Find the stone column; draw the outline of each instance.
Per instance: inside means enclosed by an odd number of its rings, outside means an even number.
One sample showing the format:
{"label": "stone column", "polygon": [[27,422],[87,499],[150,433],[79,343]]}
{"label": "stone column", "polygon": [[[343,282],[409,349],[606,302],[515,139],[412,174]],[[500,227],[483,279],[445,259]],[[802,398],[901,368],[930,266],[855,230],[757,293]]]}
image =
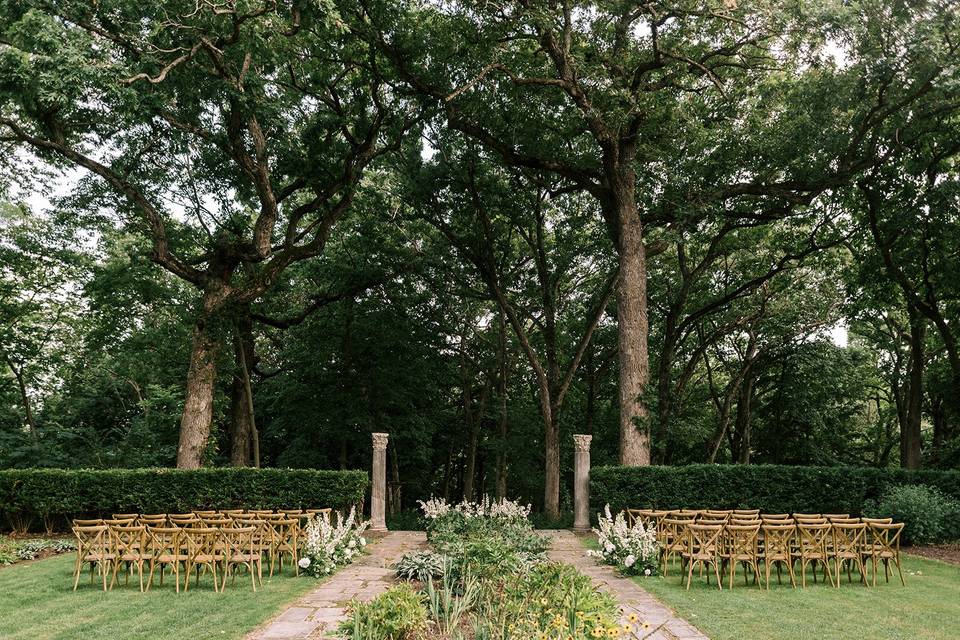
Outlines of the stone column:
{"label": "stone column", "polygon": [[575,455],[574,500],[574,532],[586,532],[590,531],[589,500],[590,444],[592,439],[592,435],[574,435]]}
{"label": "stone column", "polygon": [[386,451],[389,433],[372,433],[373,452],[371,496],[371,531],[386,531],[385,516],[386,484]]}

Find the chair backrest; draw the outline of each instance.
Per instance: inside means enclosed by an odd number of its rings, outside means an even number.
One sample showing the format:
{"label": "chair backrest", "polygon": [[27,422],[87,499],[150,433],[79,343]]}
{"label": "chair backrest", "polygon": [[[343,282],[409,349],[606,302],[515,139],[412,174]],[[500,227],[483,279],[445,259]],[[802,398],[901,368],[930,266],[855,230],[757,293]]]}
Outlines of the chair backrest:
{"label": "chair backrest", "polygon": [[144,515],[139,517],[137,523],[149,527],[162,527],[166,524],[167,520],[165,515],[154,515],[148,516]]}
{"label": "chair backrest", "polygon": [[874,522],[866,525],[871,534],[871,541],[874,552],[886,552],[899,556],[900,542],[901,535],[905,525],[904,523],[878,523]]}
{"label": "chair backrest", "polygon": [[729,516],[733,514],[733,510],[704,510],[704,514],[712,516],[716,515],[717,516]]}
{"label": "chair backrest", "polygon": [[214,528],[200,527],[185,528],[181,530],[181,540],[185,541],[187,550],[191,558],[207,555],[215,555],[217,544],[220,539],[220,531]]}
{"label": "chair backrest", "polygon": [[670,517],[661,519],[660,526],[657,530],[658,541],[662,545],[675,543],[683,539],[685,530],[687,526],[693,523],[693,519],[685,519]]}
{"label": "chair backrest", "polygon": [[648,516],[650,510],[646,509],[638,509],[628,508],[623,511],[624,517],[627,525],[631,527],[639,520],[643,517]]}
{"label": "chair backrest", "polygon": [[226,528],[232,526],[233,520],[232,518],[215,517],[202,517],[200,520],[204,527],[219,528]]}
{"label": "chair backrest", "polygon": [[764,521],[785,521],[789,520],[793,517],[789,514],[783,513],[785,514],[760,514],[760,519]]}
{"label": "chair backrest", "polygon": [[734,556],[757,556],[759,545],[759,534],[761,525],[757,523],[745,525],[728,524],[725,528],[722,538],[722,553]]}
{"label": "chair backrest", "polygon": [[222,509],[217,512],[218,516],[227,517],[234,517],[238,515],[242,515],[244,513],[243,509]]}
{"label": "chair backrest", "polygon": [[759,518],[755,516],[743,515],[738,516],[734,515],[730,517],[728,524],[741,525],[746,525],[759,524],[762,522]]}
{"label": "chair backrest", "polygon": [[110,527],[102,525],[86,525],[74,526],[72,530],[77,541],[77,549],[78,557],[83,558],[89,556],[102,556],[108,553],[110,549]]}
{"label": "chair backrest", "polygon": [[71,522],[73,527],[91,527],[100,526],[105,522],[101,519],[75,519]]}
{"label": "chair backrest", "polygon": [[864,541],[867,525],[862,523],[842,523],[836,522],[832,524],[834,553],[839,555],[841,554],[853,556],[861,553]]}
{"label": "chair backrest", "polygon": [[179,526],[184,526],[190,523],[198,521],[199,517],[191,513],[182,514],[168,514],[168,521],[172,524]]}
{"label": "chair backrest", "polygon": [[819,519],[824,518],[823,514],[817,513],[793,513],[793,517],[796,519]]}
{"label": "chair backrest", "polygon": [[221,529],[221,536],[224,542],[228,557],[238,555],[254,555],[257,553],[255,543],[255,539],[259,530],[255,526]]}
{"label": "chair backrest", "polygon": [[183,530],[177,527],[149,527],[147,530],[147,538],[150,552],[157,556],[177,556],[181,554],[181,539]]}
{"label": "chair backrest", "polygon": [[867,524],[891,524],[893,521],[893,517],[879,518],[861,517],[860,521]]}
{"label": "chair backrest", "polygon": [[808,516],[804,516],[798,515],[793,517],[797,524],[805,523],[808,524],[828,524],[828,520],[822,517]]}
{"label": "chair backrest", "polygon": [[249,510],[246,512],[259,515],[270,515],[275,513],[272,509],[259,509],[257,510]]}
{"label": "chair backrest", "polygon": [[829,514],[825,513],[821,516],[829,520],[836,519],[847,519],[851,518],[849,513],[840,514],[842,513],[835,513]]}
{"label": "chair backrest", "polygon": [[687,548],[688,552],[700,555],[716,555],[719,550],[719,540],[725,528],[721,525],[697,524],[690,524],[686,527],[687,535]]}
{"label": "chair backrest", "polygon": [[218,513],[216,510],[193,510],[192,513],[198,517],[202,518],[206,517],[209,518],[216,517]]}
{"label": "chair backrest", "polygon": [[798,539],[799,543],[798,546],[801,554],[805,555],[822,554],[826,552],[826,547],[830,537],[831,531],[831,525],[827,523],[817,523],[801,522],[797,524]]}
{"label": "chair backrest", "polygon": [[761,527],[763,532],[764,542],[764,555],[769,560],[781,559],[788,560],[791,558],[793,544],[796,534],[796,526],[792,524],[766,524]]}
{"label": "chair backrest", "polygon": [[117,525],[110,527],[111,540],[114,550],[119,556],[135,554],[140,554],[145,547],[146,527],[142,525]]}
{"label": "chair backrest", "polygon": [[691,509],[681,509],[676,512],[679,516],[691,517],[695,517],[701,514],[703,510]]}
{"label": "chair backrest", "polygon": [[697,516],[697,522],[701,524],[716,525],[721,525],[726,524],[729,518],[726,514],[717,515],[713,514],[704,513]]}
{"label": "chair backrest", "polygon": [[756,516],[760,514],[760,509],[734,509],[733,512],[734,515],[749,515]]}
{"label": "chair backrest", "polygon": [[855,524],[860,522],[860,518],[853,518],[847,517],[843,518],[839,517],[830,517],[826,519],[833,524]]}
{"label": "chair backrest", "polygon": [[115,513],[110,517],[114,520],[131,521],[137,520],[140,516],[140,514],[134,513]]}

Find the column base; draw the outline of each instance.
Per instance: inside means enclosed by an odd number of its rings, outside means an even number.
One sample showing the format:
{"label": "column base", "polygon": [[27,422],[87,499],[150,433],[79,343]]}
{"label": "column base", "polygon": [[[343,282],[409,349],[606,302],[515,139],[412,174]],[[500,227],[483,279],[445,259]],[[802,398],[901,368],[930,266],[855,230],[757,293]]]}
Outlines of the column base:
{"label": "column base", "polygon": [[575,533],[582,534],[589,533],[592,531],[589,525],[583,526],[574,525],[571,530]]}

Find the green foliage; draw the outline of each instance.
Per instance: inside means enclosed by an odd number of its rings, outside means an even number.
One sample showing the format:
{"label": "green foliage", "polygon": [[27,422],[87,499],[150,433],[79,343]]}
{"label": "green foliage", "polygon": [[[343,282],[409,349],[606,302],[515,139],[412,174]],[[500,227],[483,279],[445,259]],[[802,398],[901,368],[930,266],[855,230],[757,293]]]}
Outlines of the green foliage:
{"label": "green foliage", "polygon": [[394,565],[394,569],[398,577],[407,580],[416,580],[424,582],[431,578],[438,578],[444,575],[444,564],[446,560],[445,556],[431,551],[415,551],[403,555]]}
{"label": "green foliage", "polygon": [[794,512],[863,513],[868,502],[882,496],[891,486],[904,484],[925,485],[938,489],[946,495],[960,498],[960,471],[911,471],[899,469],[879,469],[855,467],[811,467],[768,465],[691,465],[682,467],[651,466],[647,467],[599,467],[591,470],[591,502],[594,510],[599,511],[608,503],[614,512],[627,508],[755,508],[774,513]]}
{"label": "green foliage", "polygon": [[349,616],[340,626],[340,633],[350,640],[405,640],[424,627],[427,621],[427,610],[424,596],[413,589],[409,584],[404,583],[393,587],[370,602],[365,603],[355,601],[351,603]]}
{"label": "green foliage", "polygon": [[344,508],[362,502],[368,482],[367,473],[360,471],[293,470],[287,469],[213,468],[193,470],[151,469],[117,470],[79,470],[41,469],[0,471],[0,508],[10,519],[59,516],[67,518],[116,512],[172,513],[204,508]]}
{"label": "green foliage", "polygon": [[892,517],[895,522],[903,522],[905,526],[902,535],[902,540],[909,544],[932,544],[960,538],[960,525],[957,520],[960,516],[960,500],[949,497],[934,488],[921,485],[900,485],[888,489],[878,500],[868,502],[865,506],[865,514],[876,517]]}

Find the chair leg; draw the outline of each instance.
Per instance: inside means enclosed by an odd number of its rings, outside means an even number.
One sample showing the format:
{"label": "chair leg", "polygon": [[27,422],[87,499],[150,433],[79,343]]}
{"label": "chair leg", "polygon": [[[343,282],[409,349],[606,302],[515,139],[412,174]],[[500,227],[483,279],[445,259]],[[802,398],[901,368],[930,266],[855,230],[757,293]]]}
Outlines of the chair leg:
{"label": "chair leg", "polygon": [[691,560],[688,565],[687,581],[686,585],[686,589],[689,590],[692,579],[693,571],[695,562]]}
{"label": "chair leg", "polygon": [[[74,578],[74,582],[73,591],[77,590],[80,577],[80,574],[82,570],[82,561],[78,553],[77,559],[75,565]],[[91,572],[91,583],[92,581],[92,570]]]}
{"label": "chair leg", "polygon": [[901,567],[900,557],[898,555],[893,558],[895,563],[901,580],[902,586],[905,586],[905,583]]}
{"label": "chair leg", "polygon": [[[722,582],[719,571],[718,564],[715,559],[712,563],[714,572],[717,582],[718,589],[722,591]],[[709,572],[708,575],[709,577]]]}

